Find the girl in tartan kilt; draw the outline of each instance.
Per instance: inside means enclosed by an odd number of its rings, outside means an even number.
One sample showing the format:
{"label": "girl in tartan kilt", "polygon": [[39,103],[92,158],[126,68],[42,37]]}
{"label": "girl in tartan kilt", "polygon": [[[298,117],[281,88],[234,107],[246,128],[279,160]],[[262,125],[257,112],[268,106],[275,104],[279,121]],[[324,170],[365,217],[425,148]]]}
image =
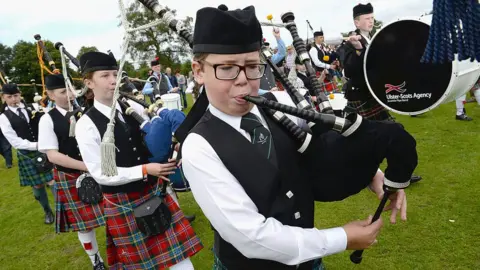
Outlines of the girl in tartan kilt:
{"label": "girl in tartan kilt", "polygon": [[[56,233],[73,231],[78,232],[78,237],[84,249],[92,262],[94,270],[106,269],[100,256],[94,229],[104,225],[103,210],[103,204],[88,204],[81,201],[77,192],[76,183],[77,179],[82,173],[88,171],[82,160],[74,134],[69,134],[70,126],[81,116],[81,111],[69,111],[69,104],[74,100],[74,93],[65,87],[65,77],[61,74],[46,76],[45,81],[48,97],[55,102],[55,107],[46,114],[40,119],[39,132],[39,150],[47,154],[49,160],[56,165],[53,173],[56,184],[56,224],[55,229]],[[75,121],[70,120],[73,115]]]}
{"label": "girl in tartan kilt", "polygon": [[[144,144],[138,122],[129,115],[124,114],[118,103],[113,100],[117,74],[117,63],[114,57],[100,52],[89,52],[80,57],[81,68],[85,85],[93,90],[95,97],[94,104],[85,115],[81,117],[76,126],[76,139],[85,164],[90,173],[102,188],[107,241],[107,259],[110,269],[194,269],[189,257],[195,254],[203,248],[202,244],[177,204],[170,195],[162,192],[162,178],[174,173],[176,163],[172,160],[165,164],[148,162],[149,153]],[[148,201],[160,197],[163,203],[171,214],[171,221],[163,233],[148,236],[141,231],[133,211]],[[118,172],[106,177],[102,172],[101,146],[101,141],[104,136],[110,139],[114,139],[115,163],[111,164]],[[117,110],[114,119],[113,135],[107,128],[109,124],[112,104],[116,105]]]}
{"label": "girl in tartan kilt", "polygon": [[4,113],[0,114],[0,127],[5,137],[8,141],[17,151],[20,185],[23,186],[31,186],[35,198],[41,205],[45,213],[45,224],[52,224],[54,221],[54,216],[48,201],[48,196],[45,187],[45,183],[51,186],[53,195],[55,194],[53,177],[51,171],[45,172],[39,172],[36,167],[35,160],[39,158],[44,159],[45,157],[37,151],[38,120],[42,113],[36,113],[32,116],[31,112],[25,109],[25,106],[21,102],[21,94],[16,84],[4,84],[2,96],[6,104]]}

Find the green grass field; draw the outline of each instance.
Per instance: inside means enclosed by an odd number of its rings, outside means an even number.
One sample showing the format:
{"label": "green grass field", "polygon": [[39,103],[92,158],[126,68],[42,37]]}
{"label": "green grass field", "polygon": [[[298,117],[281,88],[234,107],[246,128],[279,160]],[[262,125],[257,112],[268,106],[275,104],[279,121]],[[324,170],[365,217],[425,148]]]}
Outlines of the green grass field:
{"label": "green grass field", "polygon": [[[440,106],[435,110],[415,118],[396,115],[397,120],[402,123],[416,137],[419,156],[419,165],[415,173],[424,177],[421,182],[414,184],[407,190],[408,198],[408,220],[394,225],[388,224],[388,214],[383,215],[385,224],[378,239],[379,243],[364,253],[364,259],[361,265],[353,265],[348,258],[350,251],[325,258],[325,263],[329,270],[346,269],[480,269],[480,175],[479,171],[480,159],[480,107],[475,104],[467,104],[467,112],[475,121],[465,122],[454,120],[455,104],[451,103]],[[6,169],[2,158],[0,166],[0,269],[4,270],[11,269],[91,269],[90,262],[80,245],[76,233],[55,235],[53,225],[43,225],[43,212],[33,197],[31,189],[19,187],[18,169],[16,165],[11,169]],[[364,218],[373,213],[378,201],[370,191],[363,192],[342,202],[330,203],[318,203],[316,209],[316,228],[340,226],[350,221]],[[196,213],[197,218],[192,225],[206,247],[192,259],[196,269],[211,269],[212,257],[211,251],[213,236],[208,222],[195,202],[191,193],[180,194],[181,207],[188,214]],[[104,228],[98,228],[97,233],[103,258],[105,258],[105,237]]]}

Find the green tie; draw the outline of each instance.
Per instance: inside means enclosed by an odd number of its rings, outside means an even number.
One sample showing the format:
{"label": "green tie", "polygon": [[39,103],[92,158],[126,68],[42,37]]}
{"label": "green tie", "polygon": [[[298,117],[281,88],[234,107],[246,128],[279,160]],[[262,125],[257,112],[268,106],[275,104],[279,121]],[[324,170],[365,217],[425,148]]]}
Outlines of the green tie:
{"label": "green tie", "polygon": [[240,127],[251,135],[251,143],[256,146],[260,153],[270,160],[275,163],[276,162],[275,157],[275,151],[272,137],[270,131],[266,128],[262,124],[257,116],[252,113],[248,113],[242,117],[241,123]]}

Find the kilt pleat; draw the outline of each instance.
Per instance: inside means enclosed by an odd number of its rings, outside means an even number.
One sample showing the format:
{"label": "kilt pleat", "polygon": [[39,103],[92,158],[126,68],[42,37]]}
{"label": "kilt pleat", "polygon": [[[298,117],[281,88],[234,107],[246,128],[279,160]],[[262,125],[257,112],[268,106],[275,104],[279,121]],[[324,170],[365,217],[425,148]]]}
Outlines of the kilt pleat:
{"label": "kilt pleat", "polygon": [[[183,213],[170,195],[162,195],[159,189],[154,185],[148,185],[143,191],[139,192],[104,194],[104,209],[106,225],[107,245],[107,258],[110,269],[164,269],[176,264],[185,259],[192,256],[201,250],[203,246],[190,224],[185,218]],[[165,203],[172,213],[172,223],[169,229],[163,234],[154,236],[146,237],[138,229],[132,210],[154,196],[159,196],[163,197]]]}
{"label": "kilt pleat", "polygon": [[32,160],[42,154],[37,151],[17,150],[17,154],[19,171],[19,178],[21,186],[33,186],[43,184],[53,180],[53,175],[51,171],[46,173],[38,173],[34,161]]}
{"label": "kilt pleat", "polygon": [[370,120],[385,121],[394,121],[388,110],[381,105],[374,99],[371,99],[367,101],[348,101],[347,106],[355,109],[357,113],[366,119]]}
{"label": "kilt pleat", "polygon": [[82,202],[79,197],[77,192],[76,183],[77,178],[82,174],[78,173],[66,173],[54,169],[54,176],[56,188],[56,223],[55,227],[56,233],[74,231],[84,231],[93,229],[105,225],[103,214],[103,201],[98,204],[93,205]]}

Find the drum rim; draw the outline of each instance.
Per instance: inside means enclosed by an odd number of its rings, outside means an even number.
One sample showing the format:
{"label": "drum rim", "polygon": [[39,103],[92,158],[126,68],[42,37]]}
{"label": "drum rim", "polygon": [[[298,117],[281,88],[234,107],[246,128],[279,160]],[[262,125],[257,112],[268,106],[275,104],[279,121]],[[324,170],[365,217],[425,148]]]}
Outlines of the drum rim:
{"label": "drum rim", "polygon": [[[160,96],[160,99],[166,101],[176,101],[178,97],[179,98],[180,98],[180,94],[178,93],[166,93],[168,94],[164,94]],[[167,99],[163,99],[164,95]],[[170,99],[168,98],[171,97]]]}
{"label": "drum rim", "polygon": [[[365,55],[363,63],[363,68],[364,78],[367,85],[369,91],[375,100],[381,105],[388,110],[401,115],[418,115],[432,110],[436,108],[443,103],[443,102],[448,96],[448,95],[452,90],[455,82],[454,78],[458,76],[458,63],[457,56],[455,53],[455,61],[451,62],[452,68],[451,74],[448,86],[444,93],[435,103],[428,107],[419,111],[411,112],[400,111],[392,108],[381,101],[376,95],[373,91],[367,76],[366,69],[368,54],[370,50],[371,46],[368,46],[365,52]],[[383,26],[379,31],[377,31],[371,39],[369,44],[372,44],[379,33],[385,28],[391,25],[400,21],[410,21],[408,20],[417,21],[426,24],[430,27],[432,25],[425,22],[425,18],[432,16],[430,15],[425,15],[421,16],[409,16],[401,17],[391,21]]]}

